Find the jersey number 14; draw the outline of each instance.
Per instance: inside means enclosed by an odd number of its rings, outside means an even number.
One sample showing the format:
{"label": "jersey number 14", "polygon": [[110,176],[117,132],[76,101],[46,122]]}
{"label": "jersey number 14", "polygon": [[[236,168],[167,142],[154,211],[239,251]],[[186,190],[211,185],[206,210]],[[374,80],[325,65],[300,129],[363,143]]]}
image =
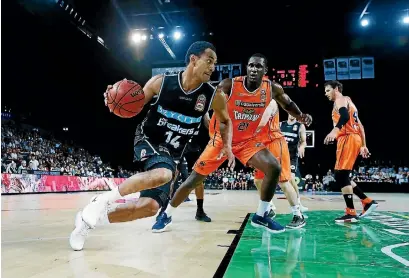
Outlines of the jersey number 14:
{"label": "jersey number 14", "polygon": [[172,145],[175,149],[179,148],[180,144],[180,142],[178,140],[182,137],[178,135],[172,138],[173,134],[173,132],[172,131],[168,131],[164,134],[167,136],[166,141],[166,143]]}

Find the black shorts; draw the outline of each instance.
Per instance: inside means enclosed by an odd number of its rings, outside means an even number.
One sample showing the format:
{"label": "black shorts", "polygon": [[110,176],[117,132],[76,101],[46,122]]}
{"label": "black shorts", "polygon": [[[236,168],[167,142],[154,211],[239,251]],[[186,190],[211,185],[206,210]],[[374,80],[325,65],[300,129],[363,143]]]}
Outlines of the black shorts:
{"label": "black shorts", "polygon": [[290,156],[290,163],[291,173],[296,174],[296,173],[298,169],[298,155],[293,155],[295,156]]}
{"label": "black shorts", "polygon": [[[138,166],[139,170],[146,171],[151,170],[157,168],[166,168],[172,171],[174,177],[177,169],[176,164],[170,152],[165,148],[161,146],[156,146],[150,143],[145,139],[137,142],[134,146],[134,161]],[[165,205],[168,200],[172,190],[171,186],[173,181],[168,182],[168,183],[156,188],[144,190],[140,192],[140,197],[148,197],[156,200],[161,207]]]}

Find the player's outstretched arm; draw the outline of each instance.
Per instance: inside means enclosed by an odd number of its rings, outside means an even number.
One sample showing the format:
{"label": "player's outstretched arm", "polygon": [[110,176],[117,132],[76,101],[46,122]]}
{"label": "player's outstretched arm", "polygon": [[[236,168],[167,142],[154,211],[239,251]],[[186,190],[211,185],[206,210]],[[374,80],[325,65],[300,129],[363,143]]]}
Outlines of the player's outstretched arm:
{"label": "player's outstretched arm", "polygon": [[312,122],[312,118],[310,115],[302,113],[299,108],[284,91],[282,87],[282,86],[275,82],[271,82],[271,84],[272,96],[283,109],[291,115],[295,117],[298,121],[307,125],[308,127]]}
{"label": "player's outstretched arm", "polygon": [[235,165],[235,159],[231,149],[232,145],[232,134],[233,136],[232,123],[227,108],[227,103],[226,98],[224,93],[229,87],[231,88],[231,79],[225,79],[218,85],[216,93],[212,103],[212,108],[214,111],[216,118],[220,124],[220,131],[223,142],[223,149],[221,155],[226,155],[228,158],[228,164],[229,168],[233,169]]}

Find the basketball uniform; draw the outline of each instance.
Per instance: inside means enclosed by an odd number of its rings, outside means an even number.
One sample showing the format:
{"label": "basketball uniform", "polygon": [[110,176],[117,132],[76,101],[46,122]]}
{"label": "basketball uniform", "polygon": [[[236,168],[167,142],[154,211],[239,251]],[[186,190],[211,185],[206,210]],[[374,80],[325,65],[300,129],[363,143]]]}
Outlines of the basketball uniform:
{"label": "basketball uniform", "polygon": [[[285,182],[291,180],[290,157],[289,153],[288,146],[284,137],[280,130],[279,123],[279,113],[277,109],[276,114],[272,115],[268,123],[258,135],[263,139],[263,143],[267,146],[268,149],[274,156],[279,162],[281,166],[281,172],[279,178],[279,182]],[[264,173],[257,169],[256,170],[254,175],[255,179],[264,179]]]}
{"label": "basketball uniform", "polygon": [[[145,171],[155,168],[160,164],[170,166],[175,174],[176,170],[176,166],[182,158],[188,143],[192,138],[198,134],[201,123],[204,116],[208,111],[217,89],[208,83],[203,83],[196,89],[190,92],[185,92],[181,85],[182,72],[174,75],[164,75],[163,82],[160,91],[143,122],[137,128],[134,143],[134,161]],[[142,191],[140,197],[150,197],[156,200],[161,206],[165,203],[169,196],[171,182],[156,188]]]}
{"label": "basketball uniform", "polygon": [[[359,153],[362,146],[362,139],[360,135],[360,128],[358,122],[358,110],[349,97],[345,97],[347,100],[347,108],[349,115],[349,119],[347,123],[342,127],[337,136],[337,144],[336,159],[335,170],[352,170]],[[334,102],[334,106],[332,112],[332,118],[334,126],[338,123],[340,116],[339,112]]]}
{"label": "basketball uniform", "polygon": [[290,155],[291,167],[291,172],[295,174],[297,172],[298,164],[298,159],[299,155],[298,151],[298,147],[300,140],[300,131],[301,123],[297,122],[293,124],[288,124],[287,120],[280,123],[280,128],[287,142]]}
{"label": "basketball uniform", "polygon": [[[232,150],[237,159],[244,165],[259,151],[266,148],[261,139],[253,137],[264,112],[272,98],[271,95],[271,85],[268,78],[263,78],[260,87],[252,92],[248,91],[245,85],[245,76],[233,78],[230,96],[226,96],[227,100],[227,106],[229,115],[232,121],[233,132],[232,145]],[[228,157],[224,157],[217,159],[221,151],[223,144],[220,132],[220,124],[213,114],[209,124],[209,129],[210,141],[194,166],[194,170],[201,175],[208,175],[217,169]]]}

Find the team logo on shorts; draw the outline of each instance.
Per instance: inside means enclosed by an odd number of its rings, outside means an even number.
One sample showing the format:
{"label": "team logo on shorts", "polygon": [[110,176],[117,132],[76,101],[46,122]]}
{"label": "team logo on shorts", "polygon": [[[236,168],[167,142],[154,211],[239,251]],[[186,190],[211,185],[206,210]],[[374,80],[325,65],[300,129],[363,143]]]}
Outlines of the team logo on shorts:
{"label": "team logo on shorts", "polygon": [[146,155],[146,149],[142,149],[140,155],[141,158],[144,158]]}
{"label": "team logo on shorts", "polygon": [[293,165],[290,166],[291,170],[295,170],[296,167]]}
{"label": "team logo on shorts", "polygon": [[263,145],[263,143],[259,142],[258,141],[255,145],[255,147],[262,147]]}
{"label": "team logo on shorts", "polygon": [[199,163],[199,167],[205,167],[206,163],[204,161],[200,161]]}
{"label": "team logo on shorts", "polygon": [[205,95],[202,94],[198,96],[194,109],[197,111],[201,112],[204,111],[205,106],[206,102],[206,98]]}

